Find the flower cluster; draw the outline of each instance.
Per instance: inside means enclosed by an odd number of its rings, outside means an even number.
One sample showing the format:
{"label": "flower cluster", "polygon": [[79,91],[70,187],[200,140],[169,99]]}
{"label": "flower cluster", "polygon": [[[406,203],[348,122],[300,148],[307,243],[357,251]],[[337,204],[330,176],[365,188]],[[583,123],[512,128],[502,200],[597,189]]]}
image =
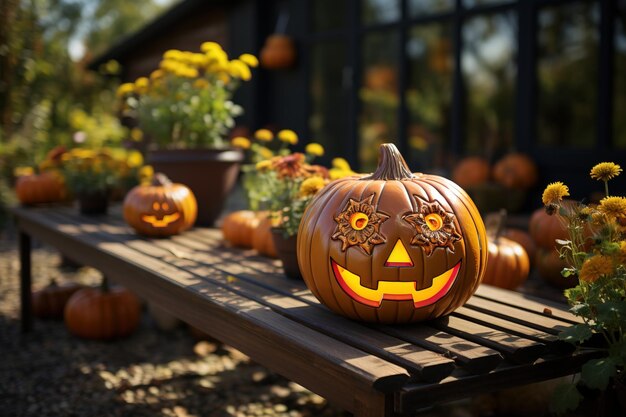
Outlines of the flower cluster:
{"label": "flower cluster", "polygon": [[313,160],[324,155],[324,147],[317,143],[310,143],[305,146],[304,153],[290,151],[290,146],[297,144],[299,139],[296,133],[290,130],[281,130],[275,136],[269,129],[258,129],[254,135],[254,140],[242,137],[232,138],[232,145],[247,150],[251,163],[243,167],[244,177],[243,183],[251,210],[269,210],[276,226],[283,229],[285,235],[290,236],[296,233],[305,208],[313,197],[319,191],[332,179],[354,174],[346,160],[339,158],[333,159],[333,166],[330,170],[320,165],[312,164]]}
{"label": "flower cluster", "polygon": [[103,148],[99,150],[80,148],[75,148],[61,155],[61,169],[67,185],[73,194],[107,193],[117,187],[127,188],[134,183],[147,180],[152,174],[151,166],[143,166],[143,159],[140,153],[136,151],[126,151],[122,149]]}
{"label": "flower cluster", "polygon": [[[605,357],[590,361],[582,367],[581,382],[591,388],[605,389],[612,378],[623,380],[626,361],[626,197],[609,195],[608,182],[622,172],[621,166],[611,162],[603,162],[593,167],[590,173],[591,178],[604,182],[606,196],[597,204],[563,204],[562,199],[570,194],[568,187],[560,182],[549,184],[544,191],[542,199],[548,213],[559,216],[567,227],[568,240],[557,240],[561,258],[565,259],[568,266],[561,272],[564,277],[577,277],[576,285],[564,292],[571,307],[570,311],[581,318],[585,323],[571,327],[560,335],[562,339],[574,343],[584,342],[595,334],[602,335],[606,342]],[[576,387],[566,386],[563,391],[569,390],[571,402],[555,402],[554,410],[561,412],[576,406],[581,397]]]}
{"label": "flower cluster", "polygon": [[224,138],[226,134],[234,125],[234,118],[242,114],[243,109],[232,101],[232,96],[241,81],[249,81],[252,75],[251,68],[258,66],[258,59],[253,55],[245,53],[232,61],[218,43],[212,42],[204,42],[199,53],[176,50],[169,50],[165,52],[159,66],[149,77],[138,78],[135,82],[122,84],[116,92],[122,103],[122,111],[127,115],[138,118],[142,129],[162,148],[190,148],[203,146],[215,148],[220,148],[229,145]]}

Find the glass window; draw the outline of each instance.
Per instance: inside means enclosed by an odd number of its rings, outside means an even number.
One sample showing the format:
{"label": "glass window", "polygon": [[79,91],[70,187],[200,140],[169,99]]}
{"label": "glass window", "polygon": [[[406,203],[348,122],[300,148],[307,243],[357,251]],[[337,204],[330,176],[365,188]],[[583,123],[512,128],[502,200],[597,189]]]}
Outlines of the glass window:
{"label": "glass window", "polygon": [[514,13],[500,14],[474,17],[467,21],[463,28],[463,37],[464,47],[462,55],[462,69],[466,90],[465,116],[466,123],[465,152],[490,158],[495,154],[503,153],[510,150],[514,147],[513,133],[514,129],[516,66],[516,49],[517,39],[516,18]]}
{"label": "glass window", "polygon": [[542,146],[584,149],[594,147],[596,126],[598,70],[597,66],[599,14],[597,4],[577,3],[542,9],[539,14],[538,55],[537,69],[538,73],[538,109],[537,122],[538,144]]}
{"label": "glass window", "polygon": [[397,31],[370,32],[362,39],[362,50],[363,64],[362,85],[359,91],[361,105],[359,123],[360,144],[359,149],[359,159],[362,170],[369,171],[376,167],[378,151],[378,144],[386,142],[396,142],[398,132],[397,128],[398,90],[398,76],[397,71],[399,59],[397,46],[399,42]]}
{"label": "glass window", "polygon": [[622,149],[626,149],[626,3],[622,1],[616,17],[615,59],[614,76],[614,110],[613,114],[614,134],[614,142],[616,147]]}
{"label": "glass window", "polygon": [[347,18],[347,0],[313,0],[313,28],[316,32],[341,29],[346,26]]}
{"label": "glass window", "polygon": [[409,62],[409,84],[406,93],[406,101],[408,109],[409,123],[407,129],[409,156],[412,169],[422,171],[430,171],[434,168],[445,166],[450,134],[450,121],[452,93],[452,76],[454,68],[453,53],[451,34],[451,25],[447,23],[437,23],[414,27],[409,33],[406,48],[406,52]]}
{"label": "glass window", "polygon": [[408,8],[409,16],[414,17],[436,13],[449,11],[454,8],[455,0],[408,0]]}
{"label": "glass window", "polygon": [[343,84],[345,67],[346,48],[344,42],[324,42],[316,44],[312,47],[312,68],[310,89],[311,95],[311,113],[309,119],[309,124],[311,135],[311,141],[321,143],[326,149],[326,153],[329,157],[344,156],[345,152],[342,146],[348,136],[347,127],[349,122],[347,118],[347,100],[346,89]]}
{"label": "glass window", "polygon": [[367,25],[375,24],[388,23],[398,21],[401,15],[400,0],[362,0],[361,5],[361,10],[362,22]]}

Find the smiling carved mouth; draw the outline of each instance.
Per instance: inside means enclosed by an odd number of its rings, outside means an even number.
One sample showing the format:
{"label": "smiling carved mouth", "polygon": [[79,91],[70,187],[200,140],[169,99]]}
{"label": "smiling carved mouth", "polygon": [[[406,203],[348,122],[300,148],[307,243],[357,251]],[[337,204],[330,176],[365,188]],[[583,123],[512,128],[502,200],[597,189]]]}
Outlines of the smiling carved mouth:
{"label": "smiling carved mouth", "polygon": [[445,296],[454,283],[460,269],[461,260],[453,267],[439,276],[433,278],[431,287],[417,290],[417,283],[413,281],[377,281],[377,289],[371,289],[360,284],[361,279],[360,276],[353,273],[341,266],[331,259],[331,264],[335,277],[342,288],[352,299],[366,305],[373,307],[379,307],[383,300],[392,300],[399,301],[412,300],[416,308],[427,306],[436,302]]}
{"label": "smiling carved mouth", "polygon": [[170,215],[165,215],[160,219],[153,215],[143,215],[142,220],[156,228],[161,228],[165,227],[179,219],[180,215],[179,213],[174,213]]}

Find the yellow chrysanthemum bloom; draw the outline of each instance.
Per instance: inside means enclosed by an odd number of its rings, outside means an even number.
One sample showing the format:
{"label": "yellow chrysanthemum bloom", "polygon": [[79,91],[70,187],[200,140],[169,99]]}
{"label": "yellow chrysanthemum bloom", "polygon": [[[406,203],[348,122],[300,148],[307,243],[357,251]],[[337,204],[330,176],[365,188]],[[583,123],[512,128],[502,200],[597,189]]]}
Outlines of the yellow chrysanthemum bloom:
{"label": "yellow chrysanthemum bloom", "polygon": [[170,49],[172,50],[167,50],[163,55],[163,59],[166,60],[179,60],[183,56],[183,52],[179,50],[175,49]]}
{"label": "yellow chrysanthemum bloom", "polygon": [[329,171],[329,176],[331,180],[334,180],[350,176],[352,176],[356,175],[356,173],[349,169],[331,168]]}
{"label": "yellow chrysanthemum bloom", "polygon": [[161,79],[165,76],[165,72],[164,74],[163,70],[158,69],[153,71],[152,72],[150,75],[150,79],[153,80],[157,80]]}
{"label": "yellow chrysanthemum bloom", "polygon": [[135,80],[135,92],[138,94],[144,94],[148,91],[149,85],[149,79],[146,77],[141,77]]}
{"label": "yellow chrysanthemum bloom", "polygon": [[133,83],[122,83],[118,88],[116,92],[117,97],[123,97],[134,92],[135,87]]}
{"label": "yellow chrysanthemum bloom", "polygon": [[267,142],[271,141],[274,137],[273,133],[268,129],[260,129],[255,132],[255,138],[258,140]]}
{"label": "yellow chrysanthemum bloom", "polygon": [[612,261],[609,257],[602,255],[595,255],[584,262],[579,274],[580,280],[587,282],[594,282],[603,276],[612,274],[614,271],[614,266]]}
{"label": "yellow chrysanthemum bloom", "polygon": [[277,136],[280,141],[288,143],[292,145],[294,145],[298,143],[298,138],[297,134],[293,131],[288,129],[285,129],[278,132]]}
{"label": "yellow chrysanthemum bloom", "polygon": [[306,153],[314,156],[318,156],[319,157],[324,155],[324,149],[322,145],[317,143],[311,143],[307,145],[306,144],[305,151]]}
{"label": "yellow chrysanthemum bloom", "polygon": [[34,175],[34,170],[32,167],[28,166],[20,166],[15,168],[13,173],[15,177],[27,176]]}
{"label": "yellow chrysanthemum bloom", "polygon": [[259,147],[258,146],[257,151],[259,155],[262,159],[270,159],[274,157],[274,155],[273,151],[266,147]]}
{"label": "yellow chrysanthemum bloom", "polygon": [[590,175],[592,179],[607,181],[619,175],[622,171],[620,166],[612,162],[603,162],[594,166],[591,170]]}
{"label": "yellow chrysanthemum bloom", "polygon": [[130,168],[137,167],[143,165],[143,157],[141,153],[138,151],[134,150],[129,152],[128,156],[126,159],[126,163]]}
{"label": "yellow chrysanthemum bloom", "polygon": [[251,143],[249,139],[245,137],[240,136],[238,137],[234,137],[231,142],[232,146],[242,149],[249,149],[251,145]]}
{"label": "yellow chrysanthemum bloom", "polygon": [[240,60],[249,66],[253,68],[254,68],[258,67],[259,63],[259,62],[256,56],[255,56],[251,54],[245,53],[239,56],[239,60]]}
{"label": "yellow chrysanthemum bloom", "polygon": [[145,165],[139,169],[138,175],[142,183],[145,181],[150,181],[152,178],[154,174],[154,170],[152,166],[148,165]]}
{"label": "yellow chrysanthemum bloom", "polygon": [[617,196],[613,196],[611,197],[606,197],[600,201],[598,208],[599,211],[603,213],[610,218],[619,218],[626,217],[626,198]]}
{"label": "yellow chrysanthemum bloom", "polygon": [[555,182],[549,184],[544,191],[542,197],[542,201],[544,205],[557,204],[562,201],[563,197],[570,195],[568,187],[561,182]]}
{"label": "yellow chrysanthemum bloom", "polygon": [[351,170],[351,168],[349,164],[346,159],[339,157],[337,157],[332,160],[332,167],[342,170],[352,171]]}
{"label": "yellow chrysanthemum bloom", "polygon": [[262,172],[270,170],[272,167],[272,162],[269,160],[264,160],[259,162],[255,165],[255,169],[260,172]]}
{"label": "yellow chrysanthemum bloom", "polygon": [[207,80],[203,78],[198,78],[200,79],[195,80],[193,84],[194,88],[201,89],[207,88],[209,85],[208,81]]}
{"label": "yellow chrysanthemum bloom", "polygon": [[239,78],[245,81],[251,80],[251,72],[248,66],[242,61],[236,59],[229,62],[228,67],[228,74],[235,78]]}
{"label": "yellow chrysanthemum bloom", "polygon": [[138,142],[142,140],[143,138],[143,131],[139,128],[135,127],[130,130],[130,137],[132,141]]}
{"label": "yellow chrysanthemum bloom", "polygon": [[222,50],[222,48],[220,44],[216,42],[211,41],[207,41],[207,42],[202,43],[200,48],[202,52],[206,53],[210,51],[217,50]]}
{"label": "yellow chrysanthemum bloom", "polygon": [[306,179],[303,181],[300,187],[299,193],[301,197],[309,197],[314,195],[322,189],[326,185],[326,181],[320,177],[315,176]]}

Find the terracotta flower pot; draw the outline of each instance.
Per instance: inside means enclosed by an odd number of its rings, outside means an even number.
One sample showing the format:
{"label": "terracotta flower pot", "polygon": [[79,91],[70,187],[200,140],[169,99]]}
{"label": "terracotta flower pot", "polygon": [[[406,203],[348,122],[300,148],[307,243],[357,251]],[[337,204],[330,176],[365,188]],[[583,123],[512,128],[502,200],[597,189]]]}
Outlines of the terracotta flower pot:
{"label": "terracotta flower pot", "polygon": [[76,196],[78,203],[80,213],[84,215],[97,215],[106,214],[108,211],[109,193],[105,191],[97,191],[93,192],[87,192],[77,193]]}
{"label": "terracotta flower pot", "polygon": [[198,216],[195,224],[203,226],[212,226],[221,213],[224,201],[234,186],[239,172],[239,166],[243,159],[243,153],[238,150],[228,149],[224,150],[202,149],[184,149],[180,150],[166,150],[150,151],[147,156],[147,162],[152,165],[155,171],[164,173],[175,183],[181,183],[189,187],[195,195],[198,205]]}
{"label": "terracotta flower pot", "polygon": [[283,234],[283,230],[278,228],[272,228],[272,236],[279,260],[282,262],[285,275],[289,278],[294,279],[302,279],[302,278],[298,264],[297,255],[297,234],[289,237],[285,238]]}

